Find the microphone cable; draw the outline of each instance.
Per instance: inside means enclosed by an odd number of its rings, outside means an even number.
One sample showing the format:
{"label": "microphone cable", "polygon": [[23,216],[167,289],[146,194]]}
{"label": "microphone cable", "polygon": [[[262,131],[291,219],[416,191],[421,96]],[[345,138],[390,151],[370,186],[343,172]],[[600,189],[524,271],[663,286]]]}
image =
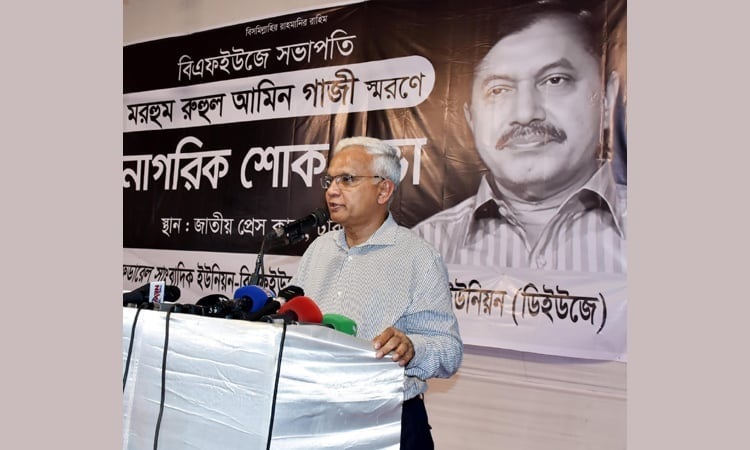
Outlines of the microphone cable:
{"label": "microphone cable", "polygon": [[164,408],[165,398],[165,385],[166,365],[169,336],[169,326],[171,314],[174,308],[174,305],[170,305],[166,315],[165,334],[165,338],[163,348],[163,353],[161,373],[161,394],[158,417],[157,420],[154,437],[154,442],[153,449],[157,450],[160,427]]}
{"label": "microphone cable", "polygon": [[271,445],[275,412],[276,402],[280,377],[280,371],[282,360],[286,334],[287,330],[286,320],[281,323],[283,324],[278,356],[277,369],[275,377],[271,408],[267,443],[266,450],[270,450]]}
{"label": "microphone cable", "polygon": [[134,317],[130,335],[130,340],[125,366],[123,378],[123,394],[125,389],[129,368],[134,342],[134,337],[140,311],[147,303],[142,301],[138,306],[136,313]]}

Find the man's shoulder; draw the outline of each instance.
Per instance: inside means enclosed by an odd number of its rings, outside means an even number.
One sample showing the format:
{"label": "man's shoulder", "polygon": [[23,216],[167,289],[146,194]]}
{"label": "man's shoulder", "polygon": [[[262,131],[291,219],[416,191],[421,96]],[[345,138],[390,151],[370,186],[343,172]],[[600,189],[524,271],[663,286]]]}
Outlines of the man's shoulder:
{"label": "man's shoulder", "polygon": [[315,238],[308,246],[306,251],[312,252],[318,249],[326,247],[331,245],[335,245],[337,239],[339,234],[340,230],[336,229],[335,230],[331,230],[324,233]]}

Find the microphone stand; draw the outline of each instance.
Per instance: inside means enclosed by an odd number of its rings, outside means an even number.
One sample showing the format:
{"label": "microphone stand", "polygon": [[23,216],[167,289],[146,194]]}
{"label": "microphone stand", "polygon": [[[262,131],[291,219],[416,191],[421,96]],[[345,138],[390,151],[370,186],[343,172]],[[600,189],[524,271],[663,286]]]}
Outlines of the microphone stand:
{"label": "microphone stand", "polygon": [[[273,230],[264,236],[259,253],[256,258],[256,263],[254,271],[250,279],[250,284],[260,286],[264,279],[263,261],[264,253],[264,249],[269,238],[271,240],[269,248],[277,247],[281,245],[292,245],[300,242],[309,240],[310,236],[309,233],[301,233],[301,230],[296,230],[284,236],[277,235]],[[327,213],[323,214],[327,217]]]}
{"label": "microphone stand", "polygon": [[266,236],[264,236],[261,244],[261,248],[256,258],[256,262],[254,271],[250,279],[250,285],[260,286],[262,281],[264,281],[264,272],[263,265],[264,249],[266,241]]}
{"label": "microphone stand", "polygon": [[269,248],[278,247],[279,245],[279,239],[276,238],[276,234],[272,231],[264,236],[261,244],[261,248],[256,258],[256,262],[254,271],[250,279],[250,285],[260,286],[265,277],[264,272],[264,250],[269,239],[270,238]]}

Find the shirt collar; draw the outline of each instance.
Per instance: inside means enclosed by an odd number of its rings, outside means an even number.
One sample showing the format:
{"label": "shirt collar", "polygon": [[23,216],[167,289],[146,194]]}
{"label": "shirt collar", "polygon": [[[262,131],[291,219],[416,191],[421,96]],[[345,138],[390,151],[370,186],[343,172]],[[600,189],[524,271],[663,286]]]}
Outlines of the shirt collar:
{"label": "shirt collar", "polygon": [[[617,197],[618,193],[610,161],[605,161],[600,167],[584,185],[570,195],[558,208],[558,213],[564,209],[579,207],[585,209],[602,208],[610,212],[620,236],[624,237],[621,222],[622,206]],[[505,220],[513,224],[517,223],[511,203],[500,194],[496,196],[491,188],[489,179],[492,175],[488,174],[481,179],[472,210],[472,219],[469,224],[464,242],[468,242],[471,236],[475,235],[480,227],[479,223],[483,220],[493,218]]]}
{"label": "shirt collar", "polygon": [[[612,216],[614,222],[620,236],[624,238],[625,236],[622,226],[622,218],[625,213],[623,203],[619,201],[618,187],[615,181],[613,168],[611,161],[605,161],[599,169],[584,186],[574,193],[566,200],[566,204],[570,202],[578,196],[587,208],[591,208],[598,207],[609,211]],[[590,195],[586,199],[585,195],[587,191]],[[593,205],[590,201],[592,197],[595,202]]]}
{"label": "shirt collar", "polygon": [[[381,245],[381,246],[394,245],[395,242],[398,225],[390,212],[383,224],[363,243],[354,247],[359,247]],[[344,229],[342,228],[336,237],[336,242],[339,247],[345,250],[349,249],[346,239]]]}

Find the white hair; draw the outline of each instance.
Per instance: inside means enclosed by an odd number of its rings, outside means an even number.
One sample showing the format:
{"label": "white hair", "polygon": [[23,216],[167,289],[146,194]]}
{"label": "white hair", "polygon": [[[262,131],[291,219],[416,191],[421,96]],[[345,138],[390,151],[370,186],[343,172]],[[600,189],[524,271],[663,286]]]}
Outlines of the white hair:
{"label": "white hair", "polygon": [[360,146],[364,148],[366,152],[373,157],[373,170],[375,175],[381,176],[392,181],[397,188],[401,179],[401,168],[400,163],[401,153],[399,149],[379,139],[365,136],[355,136],[341,139],[334,148],[331,155],[332,157],[345,148],[353,146]]}

